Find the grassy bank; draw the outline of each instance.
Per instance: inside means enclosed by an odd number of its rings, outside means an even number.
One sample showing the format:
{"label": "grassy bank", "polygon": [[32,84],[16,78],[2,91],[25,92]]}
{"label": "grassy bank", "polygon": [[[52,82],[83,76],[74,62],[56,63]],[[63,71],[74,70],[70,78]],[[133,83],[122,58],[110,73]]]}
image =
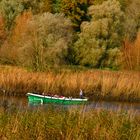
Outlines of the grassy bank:
{"label": "grassy bank", "polygon": [[91,99],[109,100],[124,101],[131,101],[129,102],[136,101],[140,102],[140,72],[119,71],[117,72],[113,71],[101,70],[84,70],[80,71],[64,70],[60,72],[49,71],[47,72],[42,73],[36,72],[29,72],[26,70],[15,67],[2,67],[1,65],[0,70],[0,88],[6,90],[3,93],[1,89],[1,94],[12,95],[21,96],[25,96],[26,93],[31,91],[40,92],[53,93],[66,96],[71,96],[75,97],[78,96],[80,87],[84,91],[85,95]]}
{"label": "grassy bank", "polygon": [[110,111],[98,110],[89,110],[85,112],[83,108],[75,108],[67,110],[58,109],[50,107],[47,111],[42,108],[39,108],[35,110],[31,111],[25,110],[27,111],[20,111],[11,108],[11,110],[7,111],[3,111],[1,107],[0,112],[0,138],[3,139],[14,140],[18,139],[27,140],[47,140],[45,139],[54,140],[64,140],[62,139],[69,140],[105,140],[103,139],[110,140],[139,140],[140,136],[140,117],[136,116],[134,112],[129,112],[127,113],[119,111],[115,113]]}

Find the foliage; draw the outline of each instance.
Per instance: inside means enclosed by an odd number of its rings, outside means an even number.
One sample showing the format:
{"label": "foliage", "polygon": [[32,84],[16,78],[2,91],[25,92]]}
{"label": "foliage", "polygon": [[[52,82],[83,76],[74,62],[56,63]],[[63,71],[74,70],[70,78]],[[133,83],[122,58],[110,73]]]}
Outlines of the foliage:
{"label": "foliage", "polygon": [[[131,0],[116,0],[120,2],[121,8],[122,10],[126,10],[124,9],[127,8],[127,6],[133,1]],[[108,0],[89,0],[89,3],[93,5],[97,5],[101,4],[106,1]]]}
{"label": "foliage", "polygon": [[123,50],[122,48],[123,55],[122,60],[123,58],[123,65],[124,69],[135,70],[140,70],[140,33],[138,33],[136,40],[133,42],[128,41],[130,40],[125,40],[124,43]]}
{"label": "foliage", "polygon": [[61,9],[60,11],[61,7],[61,1],[63,0],[53,0],[53,5],[52,3],[53,7],[52,5],[53,9],[53,12],[56,13],[60,13]]}
{"label": "foliage", "polygon": [[[110,2],[106,0],[31,0],[0,0],[0,62],[3,64],[10,64],[15,65],[30,66],[35,69],[37,67],[41,67],[38,69],[44,69],[48,64],[55,65],[62,64],[66,63],[86,66],[99,68],[106,67],[113,69],[118,69],[120,62],[124,59],[119,59],[122,54],[127,54],[133,55],[133,53],[128,53],[130,50],[134,53],[137,47],[129,47],[134,46],[140,27],[140,0],[110,0]],[[59,13],[64,14],[63,18],[71,20],[72,25],[63,25],[64,20],[55,13]],[[43,21],[42,15],[47,12],[52,12],[54,18],[50,18],[46,19],[46,21]],[[35,54],[29,57],[29,54],[33,48],[33,44],[36,44],[34,48],[34,52]],[[126,45],[124,49],[120,50],[121,45]],[[58,26],[50,21],[53,19],[54,23],[58,21]],[[45,32],[46,28],[51,28],[51,32],[49,29]],[[73,32],[72,26],[74,28],[76,32]],[[136,63],[135,59],[130,59],[135,61],[131,63]],[[127,43],[132,45],[127,45],[126,41],[130,43]],[[30,42],[34,37],[34,41]],[[53,46],[58,46],[60,47],[50,47]],[[64,49],[63,53],[59,53],[63,50]],[[25,60],[26,57],[30,59]],[[62,39],[61,37],[62,33],[63,34]],[[33,27],[35,29],[33,32]],[[66,37],[63,36],[66,34]],[[39,19],[37,22],[37,18]],[[42,22],[42,24],[38,23]],[[59,30],[55,28],[59,28]],[[38,57],[34,56],[38,55]]]}
{"label": "foliage", "polygon": [[117,58],[120,54],[120,52],[119,48],[121,45],[123,29],[122,25],[123,15],[122,11],[121,11],[119,2],[115,0],[108,0],[101,5],[91,6],[89,9],[89,13],[92,17],[91,21],[89,22],[83,22],[81,26],[81,33],[79,34],[79,38],[74,45],[75,61],[76,64],[78,64],[93,67],[105,67],[116,68],[118,65]]}
{"label": "foliage", "polygon": [[124,12],[127,8],[129,4],[130,5],[132,1],[133,0],[117,0],[120,2],[121,8]]}
{"label": "foliage", "polygon": [[74,25],[75,30],[79,31],[80,30],[80,26],[81,22],[86,20],[87,21],[89,17],[88,17],[87,13],[88,5],[88,1],[86,0],[62,0],[61,3],[61,12],[64,13],[73,23],[73,27]]}
{"label": "foliage", "polygon": [[6,32],[4,28],[4,24],[5,25],[3,17],[0,15],[0,48],[2,44],[6,37]]}
{"label": "foliage", "polygon": [[140,1],[138,0],[133,0],[128,6],[125,11],[125,20],[124,24],[125,30],[125,38],[131,41],[133,41],[137,38],[137,34],[140,28],[140,7],[139,9],[140,5]]}
{"label": "foliage", "polygon": [[32,14],[37,14],[45,12],[51,12],[52,10],[52,0],[31,0],[33,1],[29,0],[21,0],[22,2],[23,7],[24,5],[24,9],[29,10],[30,10],[34,13]]}
{"label": "foliage", "polygon": [[28,23],[30,19],[31,21],[32,16],[33,16],[31,11],[26,11],[16,17],[15,22],[15,26],[12,31],[11,40],[12,45],[15,46],[19,47],[20,44],[19,44],[23,34],[27,29]]}
{"label": "foliage", "polygon": [[10,38],[9,36],[9,41],[7,38],[7,40],[1,47],[0,52],[1,56],[0,54],[0,59],[1,63],[8,64],[17,65],[19,64],[19,60],[20,60],[18,57],[19,53],[18,50],[19,52],[19,47],[22,47],[22,44],[20,44],[20,39],[21,41],[24,32],[26,31],[27,27],[27,25],[30,18],[31,20],[32,15],[31,11],[29,11],[25,12],[27,11],[24,12],[16,17],[15,22],[15,26],[12,31]]}
{"label": "foliage", "polygon": [[0,14],[1,12],[4,17],[6,22],[6,26],[5,24],[7,30],[11,30],[9,29],[14,25],[14,21],[16,17],[17,16],[24,11],[29,10],[30,10],[34,13],[32,14],[36,14],[50,11],[51,13],[52,7],[52,1],[50,0],[31,0],[33,1],[27,0],[1,0],[0,3]]}
{"label": "foliage", "polygon": [[[54,15],[50,13],[43,13],[45,14],[35,16],[30,20],[29,20],[27,26],[26,24],[26,29],[22,29],[20,31],[22,30],[22,34],[19,34],[18,40],[16,43],[18,47],[18,57],[20,61],[20,64],[23,64],[23,66],[27,66],[35,70],[43,70],[48,64],[52,65],[56,65],[64,62],[62,60],[63,54],[62,56],[62,51],[66,49],[69,42],[70,42],[73,35],[73,32],[70,20],[66,19],[62,14],[56,14]],[[17,23],[17,28],[20,29],[19,27]],[[15,31],[14,34],[16,35]],[[15,37],[16,36],[12,37],[15,38]]]}
{"label": "foliage", "polygon": [[91,0],[91,1],[93,5],[97,5],[101,4],[105,1],[108,1],[106,0],[92,0],[94,1]]}
{"label": "foliage", "polygon": [[14,26],[14,21],[16,16],[22,12],[24,8],[20,2],[18,1],[20,0],[1,0],[0,3],[0,12],[3,16],[5,20],[5,28],[8,30],[10,30],[12,26],[13,24]]}

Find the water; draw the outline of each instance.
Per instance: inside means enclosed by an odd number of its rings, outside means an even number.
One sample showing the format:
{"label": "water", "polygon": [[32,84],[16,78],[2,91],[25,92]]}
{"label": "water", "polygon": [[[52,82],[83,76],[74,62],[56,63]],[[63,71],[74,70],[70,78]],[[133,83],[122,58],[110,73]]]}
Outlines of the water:
{"label": "water", "polygon": [[[87,109],[102,109],[115,111],[119,110],[130,111],[132,110],[138,113],[139,115],[140,113],[140,103],[129,103],[123,102],[125,103],[121,102],[114,102],[98,101],[100,102],[96,101],[91,101],[93,102],[89,102],[86,106]],[[13,107],[21,109],[21,110],[29,108],[37,107],[33,105],[29,105],[27,97],[12,97],[4,96],[0,96],[0,106],[5,108],[6,109],[11,108],[9,107]],[[75,105],[55,105],[56,107],[59,106],[67,108],[74,107],[78,107]],[[48,105],[44,105],[42,106],[46,106]]]}

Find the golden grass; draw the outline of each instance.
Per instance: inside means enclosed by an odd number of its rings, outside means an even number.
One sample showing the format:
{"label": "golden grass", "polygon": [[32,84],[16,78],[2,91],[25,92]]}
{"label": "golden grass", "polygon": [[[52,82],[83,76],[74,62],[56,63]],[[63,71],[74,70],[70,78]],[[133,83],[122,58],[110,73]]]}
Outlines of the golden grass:
{"label": "golden grass", "polygon": [[0,89],[4,89],[6,92],[2,94],[4,94],[21,96],[25,96],[26,93],[31,91],[38,92],[44,92],[53,94],[57,94],[67,96],[71,96],[75,97],[79,96],[79,91],[80,87],[84,92],[86,97],[87,96],[91,98],[89,99],[96,98],[101,99],[129,101],[140,101],[140,72],[122,71],[118,72],[114,72],[102,70],[89,70],[85,71],[77,72],[64,71],[59,73],[49,72],[43,72],[45,73],[37,72],[29,72],[26,70],[20,68],[14,67],[7,67],[1,66],[0,69]]}
{"label": "golden grass", "polygon": [[32,111],[25,110],[27,111],[22,111],[6,112],[0,112],[1,123],[0,124],[0,139],[19,139],[26,140],[30,139],[37,140],[47,140],[45,139],[54,140],[98,140],[102,139],[111,140],[139,140],[140,136],[140,118],[133,112],[125,112],[119,111],[114,113],[113,111],[105,111],[100,109],[98,110],[90,110],[84,111],[84,108],[71,109],[65,110],[61,109],[54,107],[56,108],[47,108],[47,110],[40,108]]}

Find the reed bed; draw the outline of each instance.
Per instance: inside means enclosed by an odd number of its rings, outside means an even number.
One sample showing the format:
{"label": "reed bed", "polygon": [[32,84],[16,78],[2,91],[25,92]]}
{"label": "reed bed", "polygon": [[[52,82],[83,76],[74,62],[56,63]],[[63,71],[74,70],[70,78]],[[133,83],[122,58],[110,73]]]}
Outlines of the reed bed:
{"label": "reed bed", "polygon": [[40,107],[33,110],[25,110],[20,111],[15,109],[11,109],[8,111],[4,111],[0,107],[0,139],[5,140],[20,140],[18,139],[27,140],[47,140],[45,139],[54,140],[110,140],[139,140],[140,136],[140,118],[133,111],[127,112],[119,111],[114,113],[113,111],[107,111],[99,109],[97,110],[85,110],[85,107],[72,108],[66,109],[55,108],[50,106],[46,109]]}
{"label": "reed bed", "polygon": [[84,91],[85,95],[91,99],[111,100],[122,101],[128,101],[133,102],[140,101],[140,72],[124,71],[118,71],[96,70],[74,71],[76,72],[70,71],[64,71],[58,72],[56,73],[51,71],[45,72],[30,72],[24,69],[19,68],[15,67],[0,67],[0,84],[1,94],[6,95],[8,95],[25,96],[27,92],[44,92],[47,94],[55,94],[67,96],[71,96],[75,97],[79,96],[79,90],[80,88]]}

